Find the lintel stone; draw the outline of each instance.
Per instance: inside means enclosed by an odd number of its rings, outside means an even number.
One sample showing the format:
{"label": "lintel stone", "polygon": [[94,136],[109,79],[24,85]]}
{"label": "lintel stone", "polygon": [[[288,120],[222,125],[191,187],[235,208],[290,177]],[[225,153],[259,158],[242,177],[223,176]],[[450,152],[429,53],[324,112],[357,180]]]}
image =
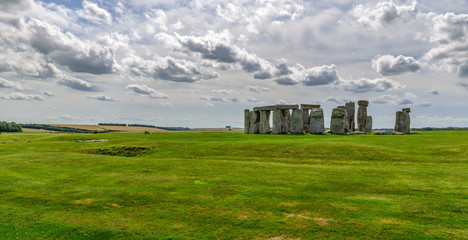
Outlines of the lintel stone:
{"label": "lintel stone", "polygon": [[299,109],[299,105],[298,104],[292,105],[279,105],[281,104],[273,106],[276,108],[274,109],[283,110],[290,110]]}
{"label": "lintel stone", "polygon": [[253,109],[253,111],[271,111],[275,109],[275,106],[273,105],[269,106],[267,106],[255,107]]}
{"label": "lintel stone", "polygon": [[316,108],[320,108],[320,105],[312,104],[300,104],[300,108],[304,110],[310,110]]}

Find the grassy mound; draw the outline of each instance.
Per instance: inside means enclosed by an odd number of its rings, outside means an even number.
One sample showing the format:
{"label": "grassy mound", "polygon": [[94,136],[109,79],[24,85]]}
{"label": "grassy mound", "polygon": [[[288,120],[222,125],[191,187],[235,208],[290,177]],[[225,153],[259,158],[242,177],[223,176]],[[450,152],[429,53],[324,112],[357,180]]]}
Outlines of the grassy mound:
{"label": "grassy mound", "polygon": [[[94,135],[0,135],[0,236],[5,239],[278,239],[465,239],[468,234],[468,131],[447,131],[443,132],[421,132],[417,135],[385,136],[246,135],[238,133],[158,133],[150,135],[129,133],[113,133]],[[74,140],[104,138],[109,141],[83,144]],[[130,158],[120,156],[136,153]]]}

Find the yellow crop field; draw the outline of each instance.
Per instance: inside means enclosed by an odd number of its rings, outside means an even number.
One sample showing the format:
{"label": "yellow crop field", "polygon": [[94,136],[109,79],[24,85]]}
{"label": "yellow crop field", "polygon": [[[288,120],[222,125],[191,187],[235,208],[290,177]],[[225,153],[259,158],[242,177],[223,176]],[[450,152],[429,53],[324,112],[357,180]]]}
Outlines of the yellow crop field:
{"label": "yellow crop field", "polygon": [[51,126],[64,127],[65,127],[88,130],[93,131],[101,131],[110,130],[114,131],[133,132],[141,132],[148,131],[152,132],[161,131],[166,131],[161,129],[155,128],[146,127],[126,126],[108,126],[88,125],[83,125],[63,124],[50,124]]}

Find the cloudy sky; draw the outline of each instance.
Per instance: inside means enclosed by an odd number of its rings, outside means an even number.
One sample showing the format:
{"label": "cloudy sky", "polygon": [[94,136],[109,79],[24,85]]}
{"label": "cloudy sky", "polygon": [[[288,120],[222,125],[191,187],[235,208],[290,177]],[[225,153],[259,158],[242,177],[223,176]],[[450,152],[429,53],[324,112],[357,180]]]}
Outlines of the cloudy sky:
{"label": "cloudy sky", "polygon": [[0,0],[0,120],[28,123],[58,123],[95,124],[102,122],[151,124],[161,126],[212,127],[243,126],[243,109],[264,105],[305,103],[322,105],[328,123],[332,108],[349,101],[370,100],[368,114],[373,116],[374,128],[394,127],[395,112],[404,107],[411,107],[412,127],[437,126],[468,126],[468,4],[467,0],[387,1],[319,0],[315,1],[267,0],[204,1],[200,0],[167,1],[159,0],[43,0]]}

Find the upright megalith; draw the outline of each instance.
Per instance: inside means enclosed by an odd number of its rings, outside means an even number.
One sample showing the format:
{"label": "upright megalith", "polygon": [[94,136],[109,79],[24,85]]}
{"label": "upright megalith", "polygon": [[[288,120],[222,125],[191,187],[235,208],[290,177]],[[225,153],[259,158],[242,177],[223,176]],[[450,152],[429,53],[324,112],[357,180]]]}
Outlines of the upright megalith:
{"label": "upright megalith", "polygon": [[348,127],[349,131],[354,132],[355,130],[355,103],[350,101],[349,103],[345,103],[346,108],[347,106],[348,114]]}
{"label": "upright megalith", "polygon": [[337,108],[343,109],[345,114],[344,119],[345,123],[344,125],[345,129],[345,133],[350,131],[348,121],[348,107],[346,106],[338,106]]}
{"label": "upright megalith", "polygon": [[330,129],[330,133],[335,134],[344,134],[346,133],[345,129],[347,121],[346,114],[346,110],[342,108],[334,108],[332,112],[331,118]]}
{"label": "upright megalith", "polygon": [[395,132],[399,132],[403,133],[404,132],[405,118],[403,112],[404,111],[397,111],[396,114],[394,130]]}
{"label": "upright megalith", "polygon": [[364,100],[359,100],[358,103],[358,110],[357,117],[358,131],[363,132],[365,132],[367,117],[367,107],[369,103],[368,101]]}
{"label": "upright megalith", "polygon": [[310,128],[310,118],[311,110],[315,108],[320,108],[320,105],[310,104],[301,104],[300,107],[300,109],[302,109],[303,130],[305,132],[309,132]]}
{"label": "upright megalith", "polygon": [[249,133],[252,134],[257,134],[261,132],[259,132],[260,122],[260,112],[258,111],[251,111],[250,126]]}
{"label": "upright megalith", "polygon": [[394,131],[403,133],[408,134],[410,133],[410,117],[409,112],[410,114],[410,108],[403,108],[402,111],[397,111],[396,114],[395,124]]}
{"label": "upright megalith", "polygon": [[297,105],[276,105],[274,106],[273,115],[273,133],[276,134],[284,134],[290,132],[290,128],[291,116],[290,109],[295,110],[293,109],[297,109],[300,107]]}
{"label": "upright megalith", "polygon": [[323,134],[325,130],[324,122],[324,118],[323,109],[321,108],[315,108],[311,109],[310,119],[310,123],[309,125],[310,127],[309,132],[312,134]]}
{"label": "upright megalith", "polygon": [[410,122],[410,117],[409,113],[411,112],[410,109],[411,108],[403,108],[402,111],[403,111],[404,119],[404,133],[409,134],[411,133]]}
{"label": "upright megalith", "polygon": [[250,122],[251,114],[249,109],[245,109],[244,112],[244,132],[245,134],[249,134],[250,128]]}
{"label": "upright megalith", "polygon": [[267,134],[271,132],[270,127],[270,111],[265,110],[261,110],[263,111],[260,111],[260,115],[259,132],[262,134]]}
{"label": "upright megalith", "polygon": [[293,134],[303,134],[303,110],[301,109],[294,109],[292,112],[291,120],[290,124],[290,132]]}
{"label": "upright megalith", "polygon": [[366,122],[365,133],[371,133],[372,131],[372,116],[367,116]]}

